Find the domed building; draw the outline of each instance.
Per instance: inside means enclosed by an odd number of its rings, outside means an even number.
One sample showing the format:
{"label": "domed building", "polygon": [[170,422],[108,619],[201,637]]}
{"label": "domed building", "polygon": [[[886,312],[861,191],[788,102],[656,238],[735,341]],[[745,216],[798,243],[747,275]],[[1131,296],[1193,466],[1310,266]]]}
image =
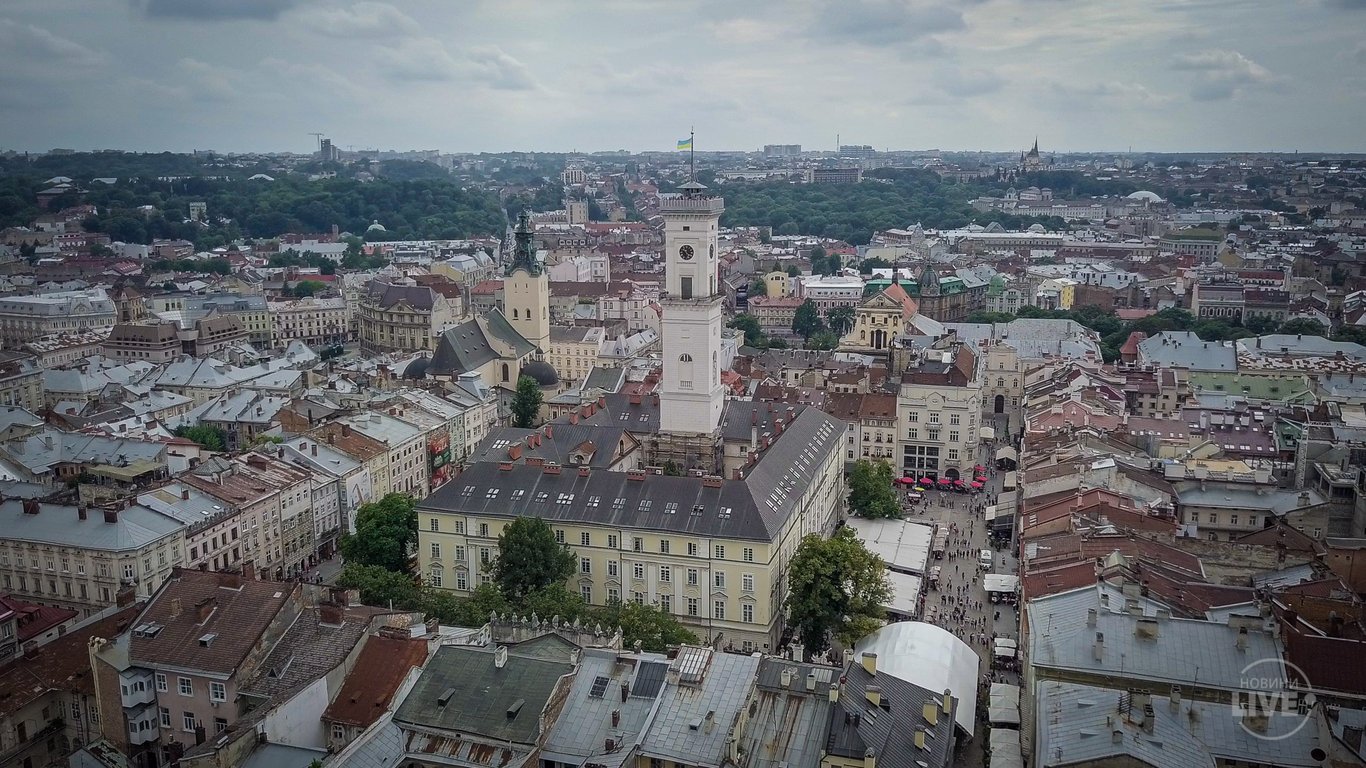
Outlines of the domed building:
{"label": "domed building", "polygon": [[376,220],[373,220],[371,225],[367,226],[366,233],[378,232],[380,233],[387,232],[386,228]]}
{"label": "domed building", "polygon": [[542,389],[555,389],[559,383],[559,377],[553,366],[543,360],[537,359],[532,359],[524,364],[519,374],[519,378],[523,376],[533,378]]}
{"label": "domed building", "polygon": [[1127,195],[1126,199],[1143,203],[1145,207],[1152,204],[1166,202],[1163,198],[1152,191],[1144,190],[1140,190]]}

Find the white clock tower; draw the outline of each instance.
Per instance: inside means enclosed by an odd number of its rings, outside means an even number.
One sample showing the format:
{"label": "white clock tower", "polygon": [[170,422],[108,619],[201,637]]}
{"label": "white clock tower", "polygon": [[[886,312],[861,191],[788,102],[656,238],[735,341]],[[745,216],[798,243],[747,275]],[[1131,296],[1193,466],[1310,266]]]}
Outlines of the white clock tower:
{"label": "white clock tower", "polygon": [[705,194],[705,186],[693,181],[680,186],[681,193],[662,197],[659,208],[665,220],[664,244],[666,273],[665,294],[661,299],[662,319],[663,375],[660,392],[661,432],[682,434],[712,434],[719,428],[725,398],[720,379],[719,361],[723,320],[717,247],[720,216],[724,209],[722,198]]}

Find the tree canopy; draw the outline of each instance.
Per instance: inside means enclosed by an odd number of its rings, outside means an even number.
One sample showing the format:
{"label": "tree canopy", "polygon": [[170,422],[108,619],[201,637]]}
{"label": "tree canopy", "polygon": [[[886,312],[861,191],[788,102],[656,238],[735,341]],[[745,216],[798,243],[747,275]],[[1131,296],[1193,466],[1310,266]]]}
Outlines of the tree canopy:
{"label": "tree canopy", "polygon": [[879,626],[885,617],[884,606],[891,601],[892,590],[883,561],[864,546],[848,526],[839,529],[833,537],[827,539],[817,534],[810,534],[803,539],[791,563],[789,574],[789,593],[786,603],[790,624],[809,652],[818,653],[827,648],[836,640],[849,648],[861,637]]}
{"label": "tree canopy", "polygon": [[413,499],[403,493],[389,493],[376,502],[361,505],[357,511],[355,532],[347,535],[341,540],[341,551],[346,560],[360,565],[377,566],[391,571],[407,573],[408,568],[408,556],[417,539],[417,516]]}
{"label": "tree canopy", "polygon": [[[92,184],[68,203],[85,202],[97,206],[99,213],[85,220],[86,230],[106,233],[114,240],[146,244],[157,238],[192,240],[198,250],[221,246],[243,237],[272,238],[288,232],[328,232],[334,227],[374,240],[466,237],[501,234],[507,222],[496,193],[459,183],[443,171],[437,177],[403,179],[383,177],[364,182],[348,178],[309,179],[301,174],[281,175],[273,181],[197,176],[164,182],[155,176],[127,176],[113,172],[115,184]],[[45,177],[32,166],[19,166],[16,176],[0,173],[0,227],[29,224],[40,212],[35,199]],[[205,222],[188,221],[189,202],[206,202],[208,218]],[[379,221],[385,230],[368,232],[371,222]],[[85,174],[66,174],[79,179]],[[139,209],[151,205],[150,213]]]}
{"label": "tree canopy", "polygon": [[825,326],[818,309],[812,300],[806,299],[795,311],[791,329],[805,341],[809,341],[812,336],[824,330]]}
{"label": "tree canopy", "polygon": [[499,536],[499,553],[492,567],[493,579],[503,594],[514,600],[519,600],[553,585],[560,585],[576,571],[576,562],[573,552],[567,545],[556,540],[555,533],[547,522],[538,518],[518,517],[506,526]]}
{"label": "tree canopy", "polygon": [[521,376],[518,380],[513,400],[510,406],[513,426],[525,429],[535,427],[539,419],[539,414],[543,401],[543,394],[535,379],[528,376]]}
{"label": "tree canopy", "polygon": [[886,518],[899,517],[902,512],[892,485],[893,477],[891,466],[883,462],[862,459],[857,461],[849,472],[847,482],[849,493],[849,508],[855,515],[872,518]]}
{"label": "tree canopy", "polygon": [[224,451],[226,444],[226,434],[223,429],[207,425],[190,426],[186,425],[177,427],[173,432],[175,436],[190,440],[211,451]]}

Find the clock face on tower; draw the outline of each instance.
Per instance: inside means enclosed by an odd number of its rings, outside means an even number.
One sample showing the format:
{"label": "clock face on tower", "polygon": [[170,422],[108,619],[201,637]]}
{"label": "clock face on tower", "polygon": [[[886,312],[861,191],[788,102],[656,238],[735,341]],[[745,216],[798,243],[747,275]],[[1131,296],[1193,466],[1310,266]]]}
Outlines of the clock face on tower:
{"label": "clock face on tower", "polygon": [[694,255],[694,250],[692,246],[686,244],[680,247],[679,252],[680,258],[684,260],[691,260]]}

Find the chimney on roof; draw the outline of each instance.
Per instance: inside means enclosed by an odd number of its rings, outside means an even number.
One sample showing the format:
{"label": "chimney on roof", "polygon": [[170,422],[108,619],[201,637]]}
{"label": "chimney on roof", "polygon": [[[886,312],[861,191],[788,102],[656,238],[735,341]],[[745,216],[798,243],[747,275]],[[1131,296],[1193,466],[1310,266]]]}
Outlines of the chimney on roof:
{"label": "chimney on roof", "polygon": [[118,510],[116,509],[104,509],[103,512],[104,522],[111,524],[118,523]]}
{"label": "chimney on roof", "polygon": [[932,727],[937,725],[939,714],[939,705],[937,701],[926,701],[922,706],[922,715],[926,723]]}
{"label": "chimney on roof", "polygon": [[343,437],[348,437],[351,433],[351,426],[345,423],[341,425],[341,432]]}
{"label": "chimney on roof", "polygon": [[1177,685],[1172,685],[1169,698],[1169,704],[1170,708],[1173,712],[1178,711],[1180,706],[1182,697],[1181,686]]}
{"label": "chimney on roof", "polygon": [[1093,659],[1098,662],[1103,661],[1104,655],[1104,639],[1102,631],[1095,634],[1095,640],[1093,644]]}
{"label": "chimney on roof", "polygon": [[1098,610],[1094,608],[1088,609],[1087,622],[1087,627],[1094,629],[1097,625]]}
{"label": "chimney on roof", "polygon": [[176,597],[171,599],[170,604],[170,610],[169,614],[171,618],[176,618],[180,616],[182,609],[180,598]]}
{"label": "chimney on roof", "polygon": [[840,695],[840,689],[838,683],[833,683],[829,686],[828,699],[831,704],[838,703]]}
{"label": "chimney on roof", "polygon": [[1241,652],[1247,650],[1248,630],[1246,626],[1238,627],[1238,630],[1235,641],[1235,648]]}
{"label": "chimney on roof", "polygon": [[205,622],[212,614],[216,607],[216,599],[213,597],[207,597],[197,602],[195,606],[197,622],[201,624]]}
{"label": "chimney on roof", "polygon": [[84,521],[88,519],[88,515],[87,508],[84,504],[80,504],[77,508],[78,514],[78,520]]}
{"label": "chimney on roof", "polygon": [[876,675],[877,669],[877,661],[878,655],[875,653],[865,652],[861,654],[861,663],[866,672],[870,675]]}
{"label": "chimney on roof", "polygon": [[504,668],[507,662],[508,652],[507,646],[500,645],[495,648],[494,655],[494,662],[496,670]]}

